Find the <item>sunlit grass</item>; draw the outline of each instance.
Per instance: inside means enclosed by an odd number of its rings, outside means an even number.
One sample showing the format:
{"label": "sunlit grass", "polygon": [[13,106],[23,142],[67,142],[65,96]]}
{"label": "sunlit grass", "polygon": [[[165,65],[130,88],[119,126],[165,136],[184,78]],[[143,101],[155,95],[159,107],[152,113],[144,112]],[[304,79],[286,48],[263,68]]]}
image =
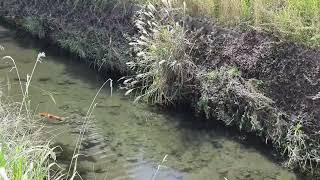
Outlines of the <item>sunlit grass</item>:
{"label": "sunlit grass", "polygon": [[275,32],[281,35],[281,36],[292,40],[310,45],[320,45],[320,0],[249,0],[153,0],[149,1],[141,0],[138,2],[147,2],[158,3],[169,2],[175,7],[183,8],[184,4],[186,5],[188,14],[192,16],[203,16],[215,18],[223,25],[228,26],[236,26],[242,24],[246,24],[255,28],[261,28],[265,30]]}
{"label": "sunlit grass", "polygon": [[50,171],[51,162],[48,160],[51,158],[56,158],[52,148],[50,147],[50,143],[44,139],[38,138],[42,136],[40,135],[41,125],[35,119],[31,119],[29,116],[19,113],[20,107],[17,103],[13,103],[1,101],[0,106],[0,177],[6,180],[6,178],[15,180],[28,179],[42,180],[47,178]]}
{"label": "sunlit grass", "polygon": [[13,102],[4,96],[4,90],[0,88],[0,179],[9,180],[9,179],[20,180],[25,180],[32,179],[36,180],[51,179],[60,179],[64,176],[60,173],[55,173],[51,168],[55,163],[55,156],[54,149],[50,145],[51,142],[46,139],[41,139],[41,133],[42,125],[34,115],[30,109],[29,89],[33,75],[36,70],[37,64],[41,63],[41,59],[45,57],[45,53],[39,53],[38,57],[37,57],[33,68],[30,74],[27,74],[27,83],[22,83],[19,72],[15,61],[12,57],[8,56],[3,57],[1,63],[7,62],[12,64],[12,70],[14,69],[19,79],[22,97],[21,102]]}

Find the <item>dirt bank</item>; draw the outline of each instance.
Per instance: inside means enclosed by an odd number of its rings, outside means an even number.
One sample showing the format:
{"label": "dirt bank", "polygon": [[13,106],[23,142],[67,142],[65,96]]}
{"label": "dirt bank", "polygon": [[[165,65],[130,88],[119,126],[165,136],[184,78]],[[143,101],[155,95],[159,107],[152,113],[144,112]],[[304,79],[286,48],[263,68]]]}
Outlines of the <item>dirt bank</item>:
{"label": "dirt bank", "polygon": [[273,36],[253,30],[246,32],[225,29],[213,26],[210,30],[201,35],[197,57],[202,54],[200,68],[200,96],[197,107],[206,113],[208,118],[218,119],[223,121],[227,124],[235,125],[247,131],[253,131],[272,143],[281,153],[289,158],[287,164],[291,167],[298,167],[310,171],[316,170],[319,160],[319,132],[320,128],[319,119],[319,95],[320,87],[318,83],[320,63],[320,51],[290,42],[284,42]]}

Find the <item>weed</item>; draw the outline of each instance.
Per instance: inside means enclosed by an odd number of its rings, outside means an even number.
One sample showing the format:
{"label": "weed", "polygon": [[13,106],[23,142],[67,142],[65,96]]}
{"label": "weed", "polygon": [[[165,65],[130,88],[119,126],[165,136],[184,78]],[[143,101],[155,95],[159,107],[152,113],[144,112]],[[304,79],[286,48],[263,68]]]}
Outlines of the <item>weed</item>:
{"label": "weed", "polygon": [[250,80],[250,81],[254,87],[258,89],[259,90],[263,90],[265,86],[265,82],[261,80],[253,79]]}
{"label": "weed", "polygon": [[[22,99],[20,103],[12,103],[5,101],[0,96],[0,177],[6,180],[9,179],[43,179],[47,178],[58,179],[62,177],[60,173],[52,174],[51,166],[55,165],[55,157],[54,148],[50,148],[50,142],[41,139],[41,129],[40,124],[33,119],[29,103],[29,96],[28,94],[32,79],[34,73],[37,65],[45,55],[43,53],[39,53],[31,73],[27,75],[27,83],[21,84],[20,75],[15,62],[13,58],[9,56],[4,57],[3,59],[7,59],[13,63],[13,69],[15,69],[20,81],[20,86],[22,93]],[[49,163],[51,158],[54,163]]]}
{"label": "weed", "polygon": [[[286,164],[289,167],[300,167],[304,170],[307,170],[312,172],[315,171],[314,166],[317,166],[319,162],[320,164],[319,141],[315,138],[311,138],[310,133],[309,135],[305,132],[307,125],[305,125],[307,116],[304,115],[296,117],[294,120],[295,123],[292,123],[288,129],[283,143],[282,142],[283,148],[283,153],[287,154],[289,158]],[[317,137],[317,134],[311,135]]]}
{"label": "weed", "polygon": [[59,45],[64,48],[69,50],[71,53],[76,54],[81,58],[86,58],[86,52],[84,51],[83,44],[83,39],[75,37],[69,36],[64,39],[58,40]]}
{"label": "weed", "polygon": [[133,61],[127,63],[129,67],[137,73],[137,75],[128,79],[125,82],[131,93],[133,88],[141,93],[136,100],[143,98],[148,101],[153,103],[168,104],[175,102],[184,98],[186,94],[186,90],[194,78],[194,73],[196,67],[191,58],[188,51],[187,46],[192,43],[186,38],[187,32],[184,27],[173,21],[173,10],[170,8],[171,4],[165,7],[167,11],[162,8],[163,15],[155,14],[156,10],[153,5],[149,4],[146,8],[141,10],[138,14],[138,18],[136,22],[136,26],[139,30],[139,37],[135,38],[131,44],[137,53],[137,58]]}
{"label": "weed", "polygon": [[206,73],[206,77],[205,78],[211,83],[212,83],[218,79],[218,75],[219,75],[217,71],[213,70],[214,71],[209,71],[211,72]]}
{"label": "weed", "polygon": [[319,134],[313,130],[309,130],[313,127],[311,119],[315,117],[305,114],[295,117],[294,115],[290,118],[283,112],[279,109],[274,107],[274,102],[258,90],[260,89],[255,86],[263,86],[263,82],[253,79],[247,80],[241,77],[241,73],[235,68],[229,67],[230,68],[222,67],[220,69],[211,71],[199,77],[201,82],[201,95],[197,105],[199,111],[205,113],[207,118],[220,120],[229,125],[235,126],[247,132],[253,132],[266,138],[266,141],[271,140],[274,146],[281,152],[283,156],[287,156],[288,160],[286,164],[289,167],[298,167],[306,171],[317,172],[316,167],[320,161],[319,146]]}
{"label": "weed", "polygon": [[201,96],[198,105],[199,110],[205,112],[206,116],[224,121],[228,125],[235,125],[244,130],[249,131],[262,132],[263,124],[259,118],[264,112],[271,112],[271,106],[273,102],[272,100],[266,97],[254,88],[249,81],[247,83],[241,76],[240,71],[236,68],[229,68],[223,67],[219,69],[208,73],[199,77],[201,82]]}
{"label": "weed", "polygon": [[211,109],[209,103],[209,97],[205,95],[201,96],[201,97],[197,103],[197,106],[200,111],[203,111],[206,116],[207,119],[211,118],[210,117]]}
{"label": "weed", "polygon": [[50,148],[48,143],[39,139],[40,133],[39,124],[25,116],[19,113],[19,106],[16,106],[16,104],[9,104],[5,102],[1,102],[0,105],[0,162],[0,168],[2,172],[1,176],[5,179],[7,178],[20,180],[21,179],[45,179],[50,171],[50,166],[55,165],[49,162],[49,158],[54,158],[55,156],[52,148]]}

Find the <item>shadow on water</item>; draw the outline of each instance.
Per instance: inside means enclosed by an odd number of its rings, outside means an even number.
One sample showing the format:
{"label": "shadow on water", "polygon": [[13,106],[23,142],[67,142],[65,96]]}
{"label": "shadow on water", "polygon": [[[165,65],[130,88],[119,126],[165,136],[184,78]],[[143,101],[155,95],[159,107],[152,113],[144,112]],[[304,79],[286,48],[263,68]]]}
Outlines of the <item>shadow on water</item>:
{"label": "shadow on water", "polygon": [[[92,81],[92,77],[96,77],[96,80],[101,82],[101,85],[105,79],[110,77],[102,77],[94,67],[90,63],[85,61],[85,59],[81,59],[65,50],[49,42],[40,40],[36,37],[33,37],[28,33],[21,30],[13,30],[7,31],[7,29],[0,30],[0,38],[3,42],[7,41],[11,42],[12,41],[16,41],[15,46],[19,47],[22,49],[32,49],[36,52],[46,52],[46,59],[55,61],[57,63],[65,65],[65,70],[61,74],[77,79],[80,75],[82,81],[84,81],[88,84],[92,85],[92,88],[98,89],[96,81]],[[34,61],[27,60],[28,63],[34,63]],[[90,76],[83,76],[83,72],[84,73]]]}
{"label": "shadow on water", "polygon": [[[110,92],[107,88],[97,98],[97,105],[90,121],[82,143],[79,161],[78,170],[84,179],[130,179],[143,180],[152,179],[156,171],[157,173],[155,179],[174,180],[186,179],[209,180],[215,179],[228,180],[238,179],[249,180],[269,179],[278,180],[293,180],[300,179],[296,174],[279,166],[267,145],[263,144],[258,138],[247,138],[236,130],[227,129],[220,124],[213,121],[205,121],[200,118],[192,116],[191,112],[187,110],[164,111],[141,104],[134,104],[125,97],[117,90],[110,97]],[[58,153],[58,161],[63,167],[67,168],[72,156],[79,133],[84,120],[84,116],[92,100],[101,84],[101,78],[94,70],[90,70],[85,63],[81,63],[73,57],[69,56],[47,44],[43,44],[23,35],[18,36],[14,33],[0,26],[0,44],[6,48],[0,55],[11,55],[16,60],[24,79],[26,74],[32,69],[38,51],[45,51],[47,56],[37,69],[29,92],[36,112],[49,112],[66,117],[66,123],[47,123],[45,128],[44,135],[54,139],[55,145],[61,147],[62,151]],[[8,66],[0,66],[0,80],[6,81],[9,76],[10,82],[15,82],[16,75],[8,72]],[[11,95],[19,93],[19,87],[13,83],[10,91]]]}

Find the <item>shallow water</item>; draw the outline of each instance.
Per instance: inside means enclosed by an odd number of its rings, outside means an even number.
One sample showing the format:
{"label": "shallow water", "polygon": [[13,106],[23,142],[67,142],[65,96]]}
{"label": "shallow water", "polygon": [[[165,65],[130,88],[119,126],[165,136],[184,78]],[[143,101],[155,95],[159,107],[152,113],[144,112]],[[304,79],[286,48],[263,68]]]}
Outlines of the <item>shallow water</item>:
{"label": "shallow water", "polygon": [[[253,142],[249,142],[238,134],[229,131],[219,126],[205,124],[203,120],[194,118],[187,112],[162,112],[142,104],[134,104],[115,89],[112,95],[108,85],[97,97],[97,105],[93,113],[93,117],[89,122],[84,138],[78,170],[83,179],[125,179],[148,180],[154,179],[161,180],[180,180],[184,179],[207,180],[294,180],[299,179],[296,174],[285,169],[271,159],[271,155],[267,153],[269,149],[265,150],[266,146]],[[47,53],[47,57],[38,65],[32,80],[30,89],[31,105],[35,112],[49,112],[66,118],[64,123],[46,122],[46,137],[53,137],[53,141],[64,150],[58,154],[58,160],[62,165],[68,165],[81,127],[83,117],[86,113],[94,96],[102,83],[101,79],[95,71],[90,70],[87,66],[68,56],[60,55],[56,52],[50,54],[49,48],[41,45],[27,37],[20,37],[13,31],[0,27],[0,45],[5,46],[5,51],[0,52],[1,57],[9,55],[15,59],[20,72],[22,81],[26,81],[26,74],[31,73],[37,54],[43,51]],[[11,69],[3,60],[0,64],[0,79],[3,89],[8,89],[9,97],[19,100],[19,88],[16,74]],[[166,160],[162,162],[166,155]]]}

